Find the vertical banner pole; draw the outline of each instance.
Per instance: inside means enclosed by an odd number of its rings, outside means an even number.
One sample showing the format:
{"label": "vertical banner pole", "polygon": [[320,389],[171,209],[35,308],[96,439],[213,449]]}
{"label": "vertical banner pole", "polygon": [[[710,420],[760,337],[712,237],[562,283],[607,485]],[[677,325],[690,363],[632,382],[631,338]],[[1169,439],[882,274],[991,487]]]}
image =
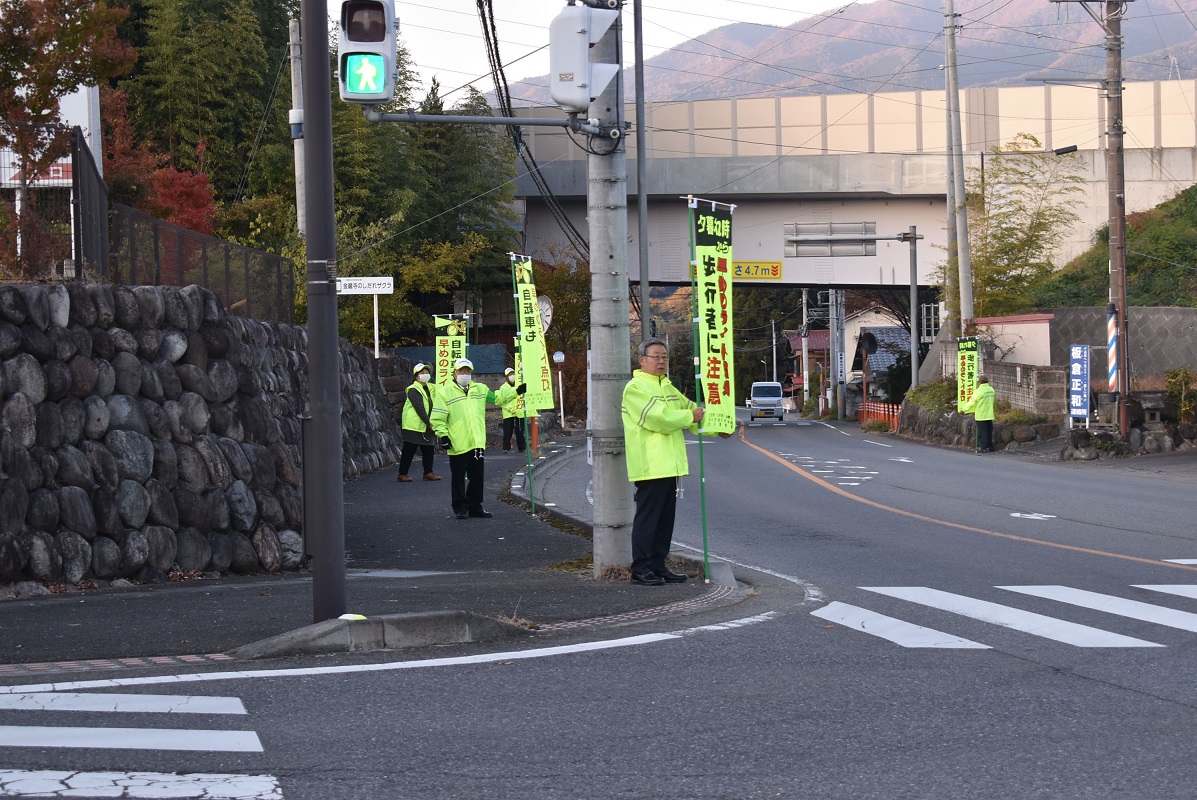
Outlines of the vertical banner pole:
{"label": "vertical banner pole", "polygon": [[690,195],[688,199],[692,256],[692,286],[694,322],[694,363],[697,401],[703,404],[704,416],[699,429],[699,449],[704,561],[706,582],[710,583],[710,574],[703,437],[714,433],[727,438],[736,430],[737,423],[735,413],[732,268],[732,216],[734,205],[696,199]]}
{"label": "vertical banner pole", "polygon": [[[527,438],[528,415],[554,407],[551,374],[541,315],[538,304],[531,257],[511,253],[513,288],[516,310],[518,335],[517,352],[517,383],[524,383],[527,388],[523,397],[524,424]],[[529,495],[532,500],[532,511],[535,515],[535,506],[531,474],[532,442],[526,438]]]}
{"label": "vertical banner pole", "polygon": [[[513,290],[513,301],[515,309],[517,334],[514,338],[515,361],[516,379],[517,385],[524,380],[524,372],[521,349],[519,293],[515,269],[517,255],[511,252],[511,274]],[[518,423],[522,426],[525,439],[525,451],[526,459],[525,472],[531,515],[536,516],[535,497],[531,464],[532,445],[528,422],[527,409],[525,405],[523,419]]]}
{"label": "vertical banner pole", "polygon": [[[690,272],[692,296],[692,314],[693,364],[695,384],[695,403],[703,404],[703,394],[701,370],[701,351],[699,342],[700,326],[697,279],[698,273],[698,262],[695,239],[695,210],[697,202],[692,196],[688,198],[689,212],[689,228],[691,259],[690,264]],[[709,544],[705,486],[705,466],[702,428],[698,437],[700,500],[704,578],[705,584],[710,582]]]}
{"label": "vertical banner pole", "polygon": [[373,296],[373,312],[374,334],[374,354],[376,359],[380,358],[379,339],[379,296],[376,292]]}

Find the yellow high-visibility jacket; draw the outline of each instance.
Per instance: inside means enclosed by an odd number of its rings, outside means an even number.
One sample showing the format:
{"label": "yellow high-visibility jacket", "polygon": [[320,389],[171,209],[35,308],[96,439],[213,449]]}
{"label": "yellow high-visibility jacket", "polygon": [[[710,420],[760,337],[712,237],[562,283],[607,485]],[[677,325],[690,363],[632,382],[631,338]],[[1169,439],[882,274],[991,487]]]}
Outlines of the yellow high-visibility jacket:
{"label": "yellow high-visibility jacket", "polygon": [[682,431],[687,429],[698,433],[698,423],[694,423],[692,411],[697,405],[681,394],[667,378],[648,374],[638,369],[624,389],[622,400],[622,417],[625,436],[626,458],[629,480],[636,481],[688,475],[688,457]]}

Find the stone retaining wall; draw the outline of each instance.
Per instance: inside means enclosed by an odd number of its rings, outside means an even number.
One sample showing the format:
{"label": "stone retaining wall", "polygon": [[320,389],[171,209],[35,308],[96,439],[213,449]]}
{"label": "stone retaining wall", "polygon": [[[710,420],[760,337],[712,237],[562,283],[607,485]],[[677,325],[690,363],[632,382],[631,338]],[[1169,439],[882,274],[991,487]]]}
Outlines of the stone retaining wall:
{"label": "stone retaining wall", "polygon": [[[297,568],[303,560],[300,423],[307,393],[306,329],[225,315],[214,292],[198,287],[70,285],[0,285],[0,581],[163,580],[170,571],[267,572]],[[385,406],[370,352],[341,342],[344,473],[348,479],[398,460],[399,432]]]}
{"label": "stone retaining wall", "polygon": [[[972,415],[952,412],[944,413],[932,413],[910,402],[903,402],[899,415],[899,434],[938,444],[969,448],[975,447],[975,423]],[[1036,441],[1042,441],[1060,436],[1060,426],[1055,423],[1036,425],[1006,425],[994,422],[994,450],[1014,450]]]}

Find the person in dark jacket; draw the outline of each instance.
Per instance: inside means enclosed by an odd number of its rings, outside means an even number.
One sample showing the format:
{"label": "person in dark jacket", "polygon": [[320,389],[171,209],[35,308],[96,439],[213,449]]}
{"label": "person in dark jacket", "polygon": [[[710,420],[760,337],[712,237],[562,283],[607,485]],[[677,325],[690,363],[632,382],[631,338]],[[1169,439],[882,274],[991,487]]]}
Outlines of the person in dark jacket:
{"label": "person in dark jacket", "polygon": [[435,401],[436,385],[432,384],[430,366],[418,362],[413,371],[415,381],[407,388],[401,423],[402,427],[403,444],[397,482],[412,482],[408,473],[417,449],[421,451],[425,481],[439,481],[440,477],[433,472],[434,449],[436,436],[432,428],[429,416]]}

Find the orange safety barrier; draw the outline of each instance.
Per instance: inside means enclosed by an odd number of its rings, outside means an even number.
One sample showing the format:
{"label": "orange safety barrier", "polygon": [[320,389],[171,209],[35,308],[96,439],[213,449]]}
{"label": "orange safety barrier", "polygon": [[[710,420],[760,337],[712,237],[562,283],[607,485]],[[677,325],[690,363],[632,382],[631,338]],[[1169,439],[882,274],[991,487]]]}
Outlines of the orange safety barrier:
{"label": "orange safety barrier", "polygon": [[888,424],[890,431],[896,431],[898,427],[898,419],[901,406],[896,404],[869,401],[862,404],[858,411],[858,421],[862,423],[872,420],[882,420]]}

